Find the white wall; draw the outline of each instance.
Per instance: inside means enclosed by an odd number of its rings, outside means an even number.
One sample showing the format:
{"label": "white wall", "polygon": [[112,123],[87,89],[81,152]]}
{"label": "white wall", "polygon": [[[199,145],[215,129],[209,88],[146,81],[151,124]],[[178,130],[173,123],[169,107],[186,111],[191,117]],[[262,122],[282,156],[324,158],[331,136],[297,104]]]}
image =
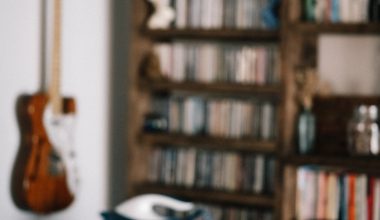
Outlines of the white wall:
{"label": "white wall", "polygon": [[[109,40],[109,0],[63,0],[63,11],[64,15],[63,26],[63,93],[75,97],[78,105],[76,135],[76,146],[78,157],[78,165],[81,175],[81,190],[74,204],[68,209],[58,214],[40,219],[92,219],[100,219],[99,212],[105,209],[107,201],[107,170],[108,114]],[[40,39],[41,0],[0,0],[0,150],[0,219],[9,220],[39,219],[40,218],[16,209],[11,200],[10,193],[10,175],[19,141],[19,134],[14,111],[14,107],[17,96],[23,92],[32,93],[39,89],[40,71],[40,54],[41,50]]]}
{"label": "white wall", "polygon": [[374,95],[375,94],[380,95],[380,88],[379,84],[380,80],[380,37],[376,36],[366,35],[359,36],[355,35],[350,36],[330,35],[323,35],[319,41],[319,72],[321,76],[321,79],[330,83],[333,91],[336,94]]}

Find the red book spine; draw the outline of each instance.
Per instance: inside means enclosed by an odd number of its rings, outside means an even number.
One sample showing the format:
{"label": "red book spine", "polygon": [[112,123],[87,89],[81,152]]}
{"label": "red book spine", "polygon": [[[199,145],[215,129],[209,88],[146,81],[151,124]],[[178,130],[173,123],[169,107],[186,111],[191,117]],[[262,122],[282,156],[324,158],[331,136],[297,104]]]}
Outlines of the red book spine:
{"label": "red book spine", "polygon": [[373,214],[374,196],[375,179],[374,177],[370,177],[370,180],[368,182],[369,184],[367,198],[368,218],[368,220],[373,220]]}
{"label": "red book spine", "polygon": [[349,189],[348,206],[348,220],[355,220],[355,185],[355,180],[356,176],[353,174],[349,174]]}

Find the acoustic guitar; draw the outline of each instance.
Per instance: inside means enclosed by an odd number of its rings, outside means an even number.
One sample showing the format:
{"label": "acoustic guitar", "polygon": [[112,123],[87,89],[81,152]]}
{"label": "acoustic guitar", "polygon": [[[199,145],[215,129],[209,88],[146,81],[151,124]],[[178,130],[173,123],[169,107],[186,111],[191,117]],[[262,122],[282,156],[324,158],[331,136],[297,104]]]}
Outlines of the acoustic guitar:
{"label": "acoustic guitar", "polygon": [[51,79],[48,91],[43,91],[33,95],[23,95],[18,99],[16,107],[18,121],[20,126],[21,140],[20,146],[12,174],[12,196],[15,203],[19,208],[40,214],[47,214],[64,209],[70,205],[74,199],[78,180],[75,162],[75,155],[72,146],[74,117],[75,109],[75,101],[71,98],[63,98],[60,94],[60,34],[61,0],[54,0],[54,22],[53,35]]}

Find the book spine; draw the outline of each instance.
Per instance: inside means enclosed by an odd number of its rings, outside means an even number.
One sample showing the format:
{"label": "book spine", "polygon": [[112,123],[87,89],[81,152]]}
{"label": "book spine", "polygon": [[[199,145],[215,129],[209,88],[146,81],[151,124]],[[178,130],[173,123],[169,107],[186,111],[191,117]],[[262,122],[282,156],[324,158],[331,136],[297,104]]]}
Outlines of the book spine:
{"label": "book spine", "polygon": [[373,220],[373,214],[374,196],[375,179],[376,178],[370,177],[368,181],[367,190],[367,208],[368,220]]}
{"label": "book spine", "polygon": [[183,41],[176,41],[173,43],[164,43],[156,44],[154,50],[158,56],[161,68],[161,72],[169,79],[175,82],[188,81],[192,81],[208,83],[217,81],[233,83],[238,83],[264,85],[277,84],[279,80],[278,46],[268,45],[258,47],[253,45],[231,45],[201,42],[197,43],[191,43]]}
{"label": "book spine", "polygon": [[380,216],[379,206],[380,204],[380,180],[367,174],[343,173],[321,170],[309,167],[302,167],[297,170],[296,212],[297,219],[343,219],[354,220],[358,219],[379,220]]}
{"label": "book spine", "polygon": [[[218,152],[203,150],[176,148],[167,147],[169,148],[157,148],[151,152],[150,168],[148,177],[148,181],[154,183],[159,183],[167,185],[183,186],[189,188],[210,189],[226,191],[232,192],[239,191],[259,193],[268,193],[273,192],[274,178],[274,160],[261,154],[256,154],[244,155],[239,153],[229,152]],[[270,190],[267,185],[271,185]]]}
{"label": "book spine", "polygon": [[373,214],[373,220],[380,220],[380,209],[377,207],[380,207],[380,180],[378,179],[376,179],[374,185],[374,197]]}
{"label": "book spine", "polygon": [[188,4],[187,0],[177,0],[175,5],[176,13],[175,23],[175,27],[179,29],[183,29],[186,28],[187,20],[187,13],[188,9],[187,8]]}

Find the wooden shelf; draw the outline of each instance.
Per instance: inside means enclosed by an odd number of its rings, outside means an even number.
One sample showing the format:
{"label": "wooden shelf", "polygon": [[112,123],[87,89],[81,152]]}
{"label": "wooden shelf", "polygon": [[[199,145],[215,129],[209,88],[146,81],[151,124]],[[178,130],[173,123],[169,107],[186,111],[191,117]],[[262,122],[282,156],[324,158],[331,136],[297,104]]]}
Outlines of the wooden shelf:
{"label": "wooden shelf", "polygon": [[140,85],[142,88],[146,88],[155,91],[181,91],[191,93],[216,93],[226,95],[239,95],[250,96],[255,95],[260,96],[275,97],[279,97],[281,93],[281,87],[277,85],[255,85],[232,83],[223,83],[215,82],[211,83],[191,82],[182,82],[160,81],[153,81],[141,80]]}
{"label": "wooden shelf", "polygon": [[242,30],[236,29],[167,29],[169,30],[160,29],[154,30],[144,29],[141,33],[155,40],[168,40],[181,38],[186,39],[206,39],[221,40],[256,41],[278,41],[280,37],[279,31],[275,30],[257,29],[240,29]]}
{"label": "wooden shelf", "polygon": [[300,166],[309,165],[313,165],[339,168],[345,170],[361,172],[380,173],[379,166],[380,168],[380,157],[370,157],[342,156],[340,157],[320,155],[296,155],[283,158],[282,159],[283,162],[288,165]]}
{"label": "wooden shelf", "polygon": [[228,150],[233,150],[254,152],[269,153],[273,154],[276,152],[277,144],[275,141],[259,141],[251,139],[237,139],[216,137],[198,136],[192,136],[177,134],[170,134],[160,133],[152,134],[148,133],[144,133],[140,135],[140,140],[150,144],[165,144],[185,146],[198,147],[210,149],[221,150],[221,149]]}
{"label": "wooden shelf", "polygon": [[310,23],[302,23],[298,24],[294,24],[290,26],[296,31],[299,31],[304,33],[317,34],[329,33],[340,34],[380,34],[380,23],[376,24],[377,23],[361,24],[332,24],[324,23],[320,24]]}
{"label": "wooden shelf", "polygon": [[155,193],[162,194],[170,196],[178,197],[184,199],[197,202],[205,202],[227,204],[249,206],[274,207],[275,201],[273,196],[267,195],[261,195],[249,193],[223,192],[225,191],[212,191],[208,189],[191,189],[182,187],[168,186],[163,186],[157,185],[147,184],[137,188],[137,192],[142,194],[143,193]]}

